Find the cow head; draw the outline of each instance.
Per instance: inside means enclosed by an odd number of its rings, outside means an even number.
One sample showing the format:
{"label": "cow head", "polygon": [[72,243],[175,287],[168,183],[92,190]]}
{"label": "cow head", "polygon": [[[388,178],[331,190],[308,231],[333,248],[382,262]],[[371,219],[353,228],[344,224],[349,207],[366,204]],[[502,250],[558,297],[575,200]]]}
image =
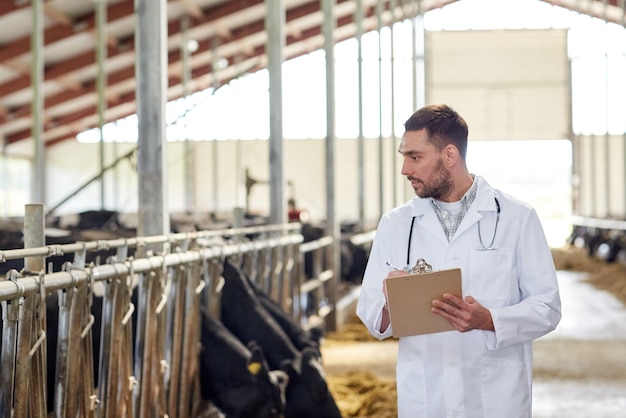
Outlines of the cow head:
{"label": "cow head", "polygon": [[[248,346],[251,353],[247,368],[258,391],[258,396],[255,402],[251,402],[244,408],[242,407],[240,417],[246,417],[253,416],[270,418],[275,417],[284,417],[284,409],[286,404],[285,397],[286,389],[289,381],[287,373],[281,370],[270,370],[264,357],[262,348],[253,341]],[[236,390],[232,393],[238,397],[233,400],[241,402],[240,392]],[[243,394],[244,398],[251,395],[249,393]]]}
{"label": "cow head", "polygon": [[341,418],[341,414],[327,385],[325,375],[316,350],[307,348],[303,350],[301,355],[294,360],[287,360],[283,362],[283,368],[286,372],[289,378],[289,383],[287,387],[287,393],[286,418],[316,418],[320,417],[329,418]]}
{"label": "cow head", "polygon": [[203,312],[202,317],[202,343],[203,347],[200,357],[200,384],[203,398],[212,400],[219,409],[228,417],[239,417],[280,418],[284,417],[286,387],[288,382],[287,374],[282,371],[274,371],[269,368],[262,349],[256,342],[252,342],[246,347],[217,320]]}

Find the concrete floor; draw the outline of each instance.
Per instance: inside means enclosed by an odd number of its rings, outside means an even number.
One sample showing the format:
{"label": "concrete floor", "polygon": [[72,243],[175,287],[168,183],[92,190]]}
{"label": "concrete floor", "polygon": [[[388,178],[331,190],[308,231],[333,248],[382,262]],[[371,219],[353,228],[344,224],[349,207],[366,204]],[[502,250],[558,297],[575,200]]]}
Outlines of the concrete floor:
{"label": "concrete floor", "polygon": [[626,309],[620,301],[608,292],[598,290],[584,281],[585,274],[559,271],[559,280],[561,293],[563,317],[556,330],[535,342],[535,367],[544,371],[552,369],[552,373],[537,373],[534,382],[534,399],[533,418],[619,418],[626,417]]}

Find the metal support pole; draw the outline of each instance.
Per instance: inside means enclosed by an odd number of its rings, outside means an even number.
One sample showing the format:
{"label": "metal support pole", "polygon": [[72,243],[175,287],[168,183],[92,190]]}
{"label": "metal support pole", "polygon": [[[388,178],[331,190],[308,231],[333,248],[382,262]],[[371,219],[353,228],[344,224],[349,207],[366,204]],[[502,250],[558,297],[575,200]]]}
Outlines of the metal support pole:
{"label": "metal support pole", "polygon": [[[185,209],[195,214],[196,202],[195,165],[195,142],[190,140],[187,131],[187,112],[183,120],[185,136]],[[189,85],[191,77],[191,56],[189,31],[190,19],[189,15],[185,14],[181,19],[182,39],[181,51],[182,59],[182,80],[183,96],[185,103],[186,113],[189,108]]]}
{"label": "metal support pole", "polygon": [[[327,123],[326,144],[326,177],[327,213],[327,235],[333,237],[335,243],[331,246],[332,256],[332,263],[331,267],[334,272],[334,277],[327,290],[327,295],[331,306],[336,307],[338,288],[341,277],[340,248],[341,243],[338,222],[336,218],[335,189],[335,114],[335,84],[334,37],[335,19],[333,12],[335,0],[322,0],[323,22],[322,29],[324,36],[324,46],[326,57],[326,119]],[[327,318],[326,326],[328,330],[333,331],[337,329],[337,318],[336,309],[332,309]]]}
{"label": "metal support pole", "polygon": [[32,19],[31,40],[31,76],[32,96],[31,109],[32,119],[31,128],[34,141],[34,155],[35,159],[32,170],[33,174],[31,184],[31,201],[45,203],[45,197],[46,180],[45,171],[45,140],[43,134],[44,99],[42,89],[44,73],[43,38],[44,25],[43,10],[43,0],[31,0]]}
{"label": "metal support pole", "polygon": [[167,44],[166,40],[167,20],[167,8],[165,0],[135,0],[135,7],[137,23],[136,34],[136,86],[139,149],[138,154],[138,167],[139,215],[138,236],[161,235],[170,231],[166,194],[166,158],[167,152],[165,109],[167,98]]}
{"label": "metal support pole", "polygon": [[391,115],[391,158],[391,206],[395,208],[398,197],[397,195],[398,183],[397,169],[396,146],[395,119],[395,52],[394,54],[395,40],[394,36],[396,19],[396,0],[390,0],[391,19],[390,26],[390,63],[391,67],[390,72],[391,88],[391,107],[390,111]]}
{"label": "metal support pole", "polygon": [[[581,146],[581,138],[577,135],[572,135],[571,141],[572,149],[572,177],[574,181],[572,183],[572,215],[581,215],[582,213],[580,209],[581,183],[582,178],[580,170],[581,164],[581,156],[580,152]],[[624,160],[626,168],[626,138],[625,136]],[[626,185],[626,171],[623,177]]]}
{"label": "metal support pole", "polygon": [[376,11],[378,31],[378,87],[379,93],[378,97],[379,101],[378,107],[379,113],[378,161],[379,175],[379,182],[378,187],[379,191],[378,206],[378,219],[383,216],[384,208],[384,178],[386,173],[384,171],[384,150],[383,143],[384,139],[383,130],[383,98],[382,73],[383,69],[382,42],[382,34],[383,24],[382,20],[383,6],[383,0],[377,0]]}
{"label": "metal support pole", "polygon": [[[622,136],[622,166],[624,169],[622,175],[622,185],[623,183],[626,190],[626,131]],[[620,215],[622,219],[626,218],[626,192],[622,201],[622,209]]]}
{"label": "metal support pole", "polygon": [[[213,208],[213,212],[216,218],[219,210],[219,180],[218,182],[219,171],[218,143],[217,138],[213,138],[212,147],[212,174]],[[219,42],[218,35],[214,34],[211,44],[212,63],[211,67],[212,75],[213,93],[219,88],[219,79],[218,75],[219,61],[219,51],[218,53]]]}
{"label": "metal support pole", "polygon": [[265,0],[266,8],[265,26],[267,34],[267,46],[269,81],[270,123],[269,153],[270,179],[270,223],[277,224],[286,222],[286,202],[284,198],[285,180],[284,182],[283,132],[282,89],[282,69],[285,39],[284,33],[285,21],[285,0]]}
{"label": "metal support pole", "polygon": [[421,11],[421,0],[419,0],[418,5],[417,14],[415,19],[416,37],[415,39],[416,43],[416,76],[415,80],[416,84],[415,88],[416,96],[416,110],[426,104],[426,98],[428,93],[426,80],[428,75],[426,72],[426,60],[428,59],[427,55],[425,37],[426,36],[423,18]]}
{"label": "metal support pole", "polygon": [[[165,0],[135,0],[135,12],[137,21],[136,36],[136,68],[138,132],[139,214],[138,236],[160,235],[169,232],[170,228],[165,186],[166,152],[167,143],[166,138],[165,104],[167,99],[167,6]],[[134,416],[151,416],[159,408],[150,385],[154,383],[151,369],[153,365],[153,334],[156,329],[157,320],[154,316],[154,301],[158,296],[155,292],[159,278],[149,274],[141,278],[139,288],[140,299],[137,320],[138,325],[134,375],[142,382],[133,395]],[[159,250],[158,246],[154,245],[146,250]],[[168,244],[161,244],[162,249]]]}
{"label": "metal support pole", "polygon": [[[106,39],[107,5],[106,0],[97,0],[96,6],[97,42],[96,56],[97,68],[97,77],[96,81],[98,97],[98,105],[97,103],[100,138],[100,145],[99,149],[100,153],[99,159],[100,165],[100,171],[103,172],[105,165],[105,145],[103,128],[105,123],[105,118],[106,102],[105,98],[106,78],[105,65],[107,52]],[[105,179],[103,175],[100,180],[100,201],[101,209],[105,209]]]}
{"label": "metal support pole", "polygon": [[[609,219],[612,216],[611,211],[611,171],[612,163],[610,157],[611,148],[610,143],[610,138],[609,127],[610,123],[609,118],[609,109],[610,105],[609,100],[610,90],[609,57],[609,53],[605,51],[605,58],[604,62],[605,66],[605,98],[606,102],[605,113],[605,124],[604,147],[604,155],[605,161],[604,168],[605,180],[604,184],[605,202],[605,207],[604,216]],[[604,10],[606,14],[606,6]]]}
{"label": "metal support pole", "polygon": [[[45,245],[45,235],[44,231],[45,227],[44,216],[44,205],[39,203],[34,203],[25,205],[24,232],[24,248],[37,248]],[[45,265],[45,257],[41,256],[35,256],[31,257],[26,257],[24,261],[25,271],[37,273],[44,269]]]}
{"label": "metal support pole", "polygon": [[415,11],[411,19],[412,39],[412,59],[413,81],[413,89],[412,91],[413,95],[412,99],[414,111],[418,109],[418,94],[417,90],[418,80],[418,57],[417,30],[417,17],[419,14],[419,0],[415,0]]}
{"label": "metal support pole", "polygon": [[413,54],[412,58],[413,64],[413,105],[415,111],[425,104],[426,86],[425,75],[425,37],[423,19],[421,12],[421,0],[415,0],[415,10],[412,16],[412,48]]}
{"label": "metal support pole", "polygon": [[588,182],[591,192],[591,212],[590,216],[598,218],[599,217],[598,204],[598,192],[599,188],[597,186],[597,173],[595,167],[599,166],[597,158],[597,137],[594,133],[590,137],[590,145],[589,150],[591,165],[589,169],[590,173],[589,184]]}
{"label": "metal support pole", "polygon": [[[572,148],[572,194],[571,198],[572,212],[573,215],[581,215],[580,207],[582,186],[581,165],[581,139],[573,130],[573,107],[572,94],[573,86],[572,82],[573,60],[577,58],[570,58],[569,61],[568,84],[569,89],[568,100],[568,118],[569,136]],[[625,162],[626,160],[626,149],[625,151]],[[625,173],[625,181],[626,179],[626,171]]]}
{"label": "metal support pole", "polygon": [[365,225],[365,204],[364,155],[364,144],[365,140],[364,135],[363,100],[363,67],[362,40],[364,31],[363,26],[364,15],[363,0],[356,0],[356,5],[355,20],[357,28],[356,33],[358,53],[358,116],[359,124],[357,144],[357,153],[358,157],[357,161],[358,197],[358,208],[359,230],[362,231]]}
{"label": "metal support pole", "polygon": [[609,219],[613,217],[611,206],[612,197],[611,188],[612,188],[611,181],[611,172],[613,165],[610,157],[612,148],[611,145],[611,139],[609,134],[607,130],[604,136],[604,157],[605,155],[604,173],[605,183],[604,181],[605,204],[604,217]]}
{"label": "metal support pole", "polygon": [[[421,0],[415,0],[415,10],[411,17],[412,31],[412,59],[413,81],[413,109],[414,111],[421,107],[425,102],[425,90],[424,51],[424,28],[421,16]],[[413,196],[413,192],[408,188],[404,188],[404,200]]]}

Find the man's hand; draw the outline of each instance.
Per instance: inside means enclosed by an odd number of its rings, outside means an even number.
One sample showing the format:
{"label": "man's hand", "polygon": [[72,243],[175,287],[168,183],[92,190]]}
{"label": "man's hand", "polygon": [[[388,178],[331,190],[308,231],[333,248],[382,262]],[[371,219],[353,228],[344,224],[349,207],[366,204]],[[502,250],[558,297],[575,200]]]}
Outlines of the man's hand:
{"label": "man's hand", "polygon": [[388,301],[385,280],[388,278],[392,277],[405,276],[409,274],[409,273],[403,270],[393,270],[388,273],[387,277],[383,280],[383,293],[386,301],[385,306],[387,306]]}
{"label": "man's hand", "polygon": [[381,324],[379,330],[382,334],[388,327],[390,323],[390,319],[388,307],[388,300],[385,281],[387,278],[408,275],[409,273],[403,270],[393,270],[388,273],[387,277],[383,281],[382,291],[385,298],[385,303],[383,307]]}
{"label": "man's hand", "polygon": [[433,300],[432,305],[432,312],[443,317],[456,329],[461,332],[464,332],[476,329],[493,331],[495,330],[490,311],[479,303],[471,296],[467,296],[464,300],[455,295],[449,294],[443,294],[443,300]]}

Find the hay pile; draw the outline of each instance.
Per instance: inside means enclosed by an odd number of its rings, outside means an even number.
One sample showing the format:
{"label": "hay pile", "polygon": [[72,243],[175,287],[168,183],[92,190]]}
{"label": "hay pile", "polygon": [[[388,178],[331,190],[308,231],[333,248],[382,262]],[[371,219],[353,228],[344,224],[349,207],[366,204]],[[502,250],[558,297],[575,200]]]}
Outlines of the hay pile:
{"label": "hay pile", "polygon": [[346,341],[353,342],[378,341],[370,335],[366,328],[355,315],[351,318],[349,323],[344,324],[340,330],[335,332],[330,332],[326,334],[326,339],[333,341]]}
{"label": "hay pile", "polygon": [[393,418],[397,417],[397,397],[395,380],[382,380],[374,374],[366,371],[353,371],[341,374],[328,376],[327,381],[330,390],[334,397],[343,417],[348,418],[367,418],[371,417],[382,418]]}
{"label": "hay pile", "polygon": [[[397,396],[395,380],[382,378],[367,370],[360,369],[344,372],[327,374],[327,384],[344,418],[397,418]],[[338,331],[329,333],[324,337],[326,346],[354,344],[353,356],[359,356],[359,344],[365,342],[378,341],[370,335],[365,327],[355,315]],[[394,339],[389,339],[379,343],[383,344]]]}
{"label": "hay pile", "polygon": [[552,252],[555,265],[558,270],[564,270],[582,272],[589,272],[589,277],[585,280],[599,289],[605,290],[611,293],[622,302],[626,304],[626,265],[618,262],[612,263],[607,263],[606,261],[588,256],[585,250],[577,247],[565,247],[558,249],[553,249]]}

